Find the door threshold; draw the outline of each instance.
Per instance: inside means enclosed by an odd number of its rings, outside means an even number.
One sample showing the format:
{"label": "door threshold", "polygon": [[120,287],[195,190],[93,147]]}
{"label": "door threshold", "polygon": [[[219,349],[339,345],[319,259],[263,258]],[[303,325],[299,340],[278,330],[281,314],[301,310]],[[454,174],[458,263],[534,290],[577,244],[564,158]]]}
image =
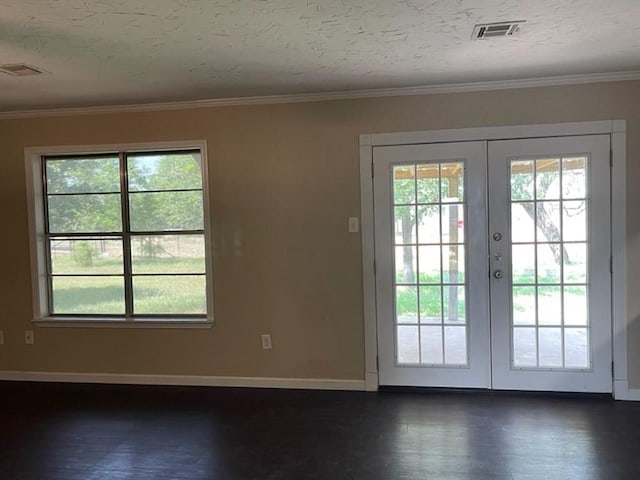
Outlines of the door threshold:
{"label": "door threshold", "polygon": [[610,393],[566,392],[517,390],[495,390],[487,388],[436,387],[412,386],[384,386],[380,385],[378,391],[382,393],[399,393],[422,394],[434,394],[438,395],[447,394],[472,395],[479,395],[505,397],[552,398],[582,399],[599,400],[613,400],[613,395]]}

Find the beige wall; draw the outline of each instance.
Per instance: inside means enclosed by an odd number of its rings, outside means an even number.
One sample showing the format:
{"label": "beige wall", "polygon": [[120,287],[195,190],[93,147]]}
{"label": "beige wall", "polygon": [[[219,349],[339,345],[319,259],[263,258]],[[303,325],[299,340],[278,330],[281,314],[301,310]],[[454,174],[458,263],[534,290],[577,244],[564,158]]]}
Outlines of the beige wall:
{"label": "beige wall", "polygon": [[[626,119],[628,132],[629,362],[631,387],[640,388],[640,299],[633,286],[640,286],[640,217],[640,195],[633,181],[640,169],[640,82],[602,84],[440,95],[276,105],[209,108],[175,111],[0,120],[0,220],[4,230],[0,238],[0,309],[0,327],[5,333],[5,345],[0,347],[0,370],[252,376],[357,379],[364,378],[364,358],[360,237],[346,232],[346,217],[359,215],[358,135],[366,133],[613,119]],[[35,328],[35,344],[27,347],[22,340],[24,330],[31,327],[31,295],[23,149],[30,146],[161,141],[206,138],[209,148],[211,198],[215,241],[215,326],[209,330],[88,329]],[[268,353],[260,350],[260,333],[272,333],[274,349]],[[230,247],[239,238],[240,248]]]}

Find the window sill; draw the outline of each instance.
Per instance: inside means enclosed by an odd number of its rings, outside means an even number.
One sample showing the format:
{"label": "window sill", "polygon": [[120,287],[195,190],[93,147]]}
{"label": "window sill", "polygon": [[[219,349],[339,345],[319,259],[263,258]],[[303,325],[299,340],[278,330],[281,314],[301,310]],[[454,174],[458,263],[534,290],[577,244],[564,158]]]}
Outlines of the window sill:
{"label": "window sill", "polygon": [[113,328],[172,329],[211,329],[215,323],[209,319],[195,320],[176,318],[154,318],[130,320],[123,318],[125,317],[109,319],[93,317],[46,317],[38,319],[34,319],[33,324],[39,327],[87,328]]}

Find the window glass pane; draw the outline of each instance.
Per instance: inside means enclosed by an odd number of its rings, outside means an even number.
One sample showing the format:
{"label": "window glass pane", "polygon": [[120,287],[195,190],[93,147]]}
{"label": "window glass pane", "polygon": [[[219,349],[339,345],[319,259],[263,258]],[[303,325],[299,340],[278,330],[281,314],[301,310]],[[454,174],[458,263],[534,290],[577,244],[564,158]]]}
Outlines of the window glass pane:
{"label": "window glass pane", "polygon": [[133,285],[134,314],[206,314],[205,276],[201,275],[181,275],[179,276],[133,276]]}
{"label": "window glass pane", "polygon": [[46,159],[45,166],[47,181],[47,193],[51,194],[70,193],[120,192],[120,182],[119,159],[116,155],[107,157],[59,159]]}
{"label": "window glass pane", "polygon": [[199,152],[190,152],[188,153],[164,153],[142,154],[128,154],[127,159],[129,190],[131,191],[201,189],[202,183],[201,157]]}
{"label": "window glass pane", "polygon": [[204,235],[159,235],[155,236],[132,236],[132,261],[133,273],[205,273],[205,258]]}
{"label": "window glass pane", "polygon": [[89,194],[87,195],[55,196],[48,196],[49,232],[54,233],[77,233],[118,232],[122,230],[120,194]]}
{"label": "window glass pane", "polygon": [[87,239],[51,238],[50,243],[52,274],[79,274],[88,275],[111,274],[123,274],[123,252],[121,239],[111,239],[103,238]]}
{"label": "window glass pane", "polygon": [[125,310],[124,293],[124,281],[122,276],[99,277],[74,276],[72,277],[53,277],[52,281],[53,305],[53,313],[58,315],[69,314],[124,314]]}
{"label": "window glass pane", "polygon": [[203,230],[203,200],[201,191],[187,191],[183,192],[141,193],[131,193],[129,197],[131,231],[137,231],[196,230]]}

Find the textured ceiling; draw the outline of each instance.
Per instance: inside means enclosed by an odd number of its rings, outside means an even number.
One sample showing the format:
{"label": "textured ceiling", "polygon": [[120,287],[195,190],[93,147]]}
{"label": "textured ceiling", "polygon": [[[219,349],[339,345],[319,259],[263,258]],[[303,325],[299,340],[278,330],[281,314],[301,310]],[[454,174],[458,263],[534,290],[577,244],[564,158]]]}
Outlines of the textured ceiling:
{"label": "textured ceiling", "polygon": [[[640,0],[242,0],[0,0],[0,64],[22,62],[43,68],[50,73],[37,77],[21,78],[0,75],[0,111],[45,107],[120,104],[263,95],[321,92],[445,84],[640,70]],[[470,40],[475,23],[508,20],[527,20],[518,37],[478,41]]]}

